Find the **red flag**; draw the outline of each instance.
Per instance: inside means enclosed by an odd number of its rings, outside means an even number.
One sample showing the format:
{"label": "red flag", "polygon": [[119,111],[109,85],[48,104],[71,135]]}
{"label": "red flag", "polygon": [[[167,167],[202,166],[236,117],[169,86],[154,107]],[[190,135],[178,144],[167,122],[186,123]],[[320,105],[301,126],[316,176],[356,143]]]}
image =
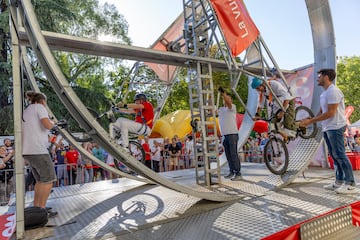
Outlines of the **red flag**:
{"label": "red flag", "polygon": [[231,50],[233,57],[238,55],[250,46],[252,42],[256,39],[259,34],[259,31],[249,15],[245,6],[242,0],[211,0],[211,3],[215,11],[226,40]]}

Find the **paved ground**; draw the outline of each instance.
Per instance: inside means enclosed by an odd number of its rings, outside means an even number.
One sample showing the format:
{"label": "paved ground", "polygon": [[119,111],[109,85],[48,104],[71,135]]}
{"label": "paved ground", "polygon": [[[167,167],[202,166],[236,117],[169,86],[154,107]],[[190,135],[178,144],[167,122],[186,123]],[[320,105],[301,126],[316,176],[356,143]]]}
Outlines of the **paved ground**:
{"label": "paved ground", "polygon": [[[51,194],[49,205],[59,212],[59,216],[51,219],[47,227],[26,232],[26,239],[37,239],[41,238],[52,239],[134,239],[198,239],[214,240],[223,239],[259,239],[299,222],[327,212],[333,209],[359,200],[360,194],[350,195],[339,195],[331,191],[324,191],[322,186],[333,181],[333,170],[326,170],[318,168],[311,168],[306,170],[303,177],[299,177],[290,185],[276,192],[271,191],[263,196],[247,195],[241,199],[233,202],[217,203],[206,201],[155,185],[146,185],[133,180],[119,179],[80,185],[58,188]],[[261,164],[244,164],[243,171],[246,181],[251,180],[255,181],[265,175],[269,174],[267,169]],[[194,170],[186,170],[166,173],[168,177],[183,183],[190,182],[194,177]],[[31,191],[26,197],[26,203],[29,204],[33,200]],[[13,207],[1,207],[0,212],[13,211]],[[360,171],[355,171],[357,182],[360,182]]]}

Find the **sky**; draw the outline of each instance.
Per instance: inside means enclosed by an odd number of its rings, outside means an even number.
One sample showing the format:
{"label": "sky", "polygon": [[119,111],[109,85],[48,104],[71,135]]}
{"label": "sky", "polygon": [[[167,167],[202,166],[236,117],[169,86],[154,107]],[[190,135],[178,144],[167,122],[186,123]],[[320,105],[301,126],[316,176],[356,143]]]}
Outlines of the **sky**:
{"label": "sky", "polygon": [[[309,20],[306,5],[304,0],[278,0],[274,1],[264,0],[243,0],[253,20],[257,26],[263,38],[281,69],[292,69],[314,63],[314,58],[313,45]],[[125,17],[129,25],[129,36],[132,40],[134,46],[147,47],[154,43],[157,39],[183,11],[183,0],[100,0],[101,4],[106,1],[115,5],[120,13]],[[360,32],[357,25],[360,21],[360,0],[329,0],[334,27],[335,34],[336,52],[336,56],[360,56]]]}

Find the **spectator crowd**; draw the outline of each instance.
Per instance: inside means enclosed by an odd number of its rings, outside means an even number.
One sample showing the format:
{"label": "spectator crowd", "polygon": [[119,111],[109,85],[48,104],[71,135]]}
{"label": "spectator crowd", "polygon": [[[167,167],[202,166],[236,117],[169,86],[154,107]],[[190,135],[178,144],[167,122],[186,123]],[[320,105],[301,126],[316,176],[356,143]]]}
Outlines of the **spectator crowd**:
{"label": "spectator crowd", "polygon": [[[53,187],[58,187],[82,183],[86,183],[116,178],[117,176],[99,167],[84,155],[83,155],[72,145],[67,143],[64,139],[60,138],[57,142],[50,146],[50,152],[54,165],[55,171],[57,175],[57,181]],[[190,135],[181,140],[176,134],[173,138],[155,139],[153,140],[146,137],[140,141],[145,151],[145,165],[156,172],[162,172],[193,168],[195,167],[194,141]],[[15,150],[13,147],[13,140],[6,138],[0,148],[0,203],[5,204],[9,199],[10,195],[14,190],[14,171],[15,163],[14,158]],[[243,149],[239,152],[240,160],[246,162],[261,163],[263,156],[263,150],[267,140],[267,133],[256,133],[248,137],[247,142],[243,145]],[[95,142],[82,143],[82,147],[101,161],[112,166],[114,165],[114,158]],[[360,134],[357,132],[353,135],[344,136],[347,151],[360,152]],[[33,190],[35,182],[27,162],[25,162],[26,172],[25,187],[27,191]],[[221,142],[219,139],[220,148],[219,153],[223,152]]]}

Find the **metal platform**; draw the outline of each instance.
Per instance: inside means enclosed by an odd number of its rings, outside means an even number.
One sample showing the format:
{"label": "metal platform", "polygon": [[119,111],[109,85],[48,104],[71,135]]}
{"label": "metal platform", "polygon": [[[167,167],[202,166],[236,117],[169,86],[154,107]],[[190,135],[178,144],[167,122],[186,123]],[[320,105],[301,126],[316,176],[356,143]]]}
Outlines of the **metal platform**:
{"label": "metal platform", "polygon": [[[302,154],[305,150],[310,155],[305,157],[299,154],[291,156],[289,169],[288,173],[281,178],[277,177],[265,178],[253,185],[241,186],[234,186],[234,184],[220,183],[212,189],[208,189],[195,184],[188,186],[176,183],[155,173],[140,163],[123,149],[114,142],[110,140],[108,132],[101,127],[77,96],[59,67],[53,55],[47,38],[43,34],[37,21],[35,13],[30,0],[23,0],[17,5],[13,4],[11,8],[12,18],[11,24],[18,33],[20,32],[20,28],[24,28],[35,54],[36,54],[46,76],[52,87],[73,117],[86,132],[108,152],[115,158],[120,160],[131,169],[153,182],[166,187],[198,198],[221,202],[226,201],[235,201],[242,197],[244,193],[262,195],[267,191],[285,186],[298,176],[301,171],[305,168],[315,152],[320,142],[319,137],[316,142],[308,141],[297,145],[298,152]],[[13,51],[14,62],[20,66],[19,56]],[[18,38],[21,34],[16,34],[12,32],[13,41],[18,43]],[[82,41],[88,49],[89,47],[87,39],[79,40],[79,48]],[[247,136],[251,128],[247,128],[246,135],[243,127],[240,130],[243,136]],[[180,56],[176,56],[169,53],[175,61],[179,61]],[[20,99],[20,90],[15,95],[14,99]],[[106,165],[95,159],[94,162],[101,166]],[[69,141],[78,149],[82,149],[73,141]],[[124,49],[119,46],[122,52],[129,52],[130,49]],[[133,56],[139,55],[140,49],[137,49]],[[243,122],[253,124],[252,118],[250,122],[245,119]],[[21,107],[19,103],[14,102],[14,106]],[[13,78],[20,82],[20,78],[17,76]],[[14,21],[17,19],[22,20],[23,24],[19,24],[20,21]],[[160,57],[163,61],[168,62],[166,58]],[[193,61],[203,61],[200,59],[194,58]],[[19,123],[20,121],[20,116],[16,116]],[[150,56],[157,53],[151,52]],[[320,5],[328,5],[325,2]],[[20,136],[14,138],[20,140]],[[83,154],[89,154],[86,150]],[[20,170],[20,164],[16,164]],[[213,68],[215,64],[211,63],[212,68]],[[257,107],[252,103],[254,109]],[[20,175],[19,181],[23,178]],[[256,101],[247,101],[250,102],[258,102]],[[78,44],[70,44],[74,46]]]}
{"label": "metal platform", "polygon": [[[263,196],[259,196],[243,193],[241,200],[231,202],[217,203],[203,200],[156,185],[151,185],[123,178],[86,184],[55,188],[47,204],[59,212],[57,217],[50,219],[48,227],[26,231],[26,239],[120,239],[204,239],[208,240],[217,239],[259,239],[281,230],[292,225],[322,214],[336,208],[360,200],[360,195],[339,195],[331,191],[322,190],[322,186],[333,181],[334,170],[326,170],[318,168],[310,168],[304,172],[305,177],[298,177],[289,185],[276,192],[268,191]],[[240,186],[263,179],[269,173],[263,164],[243,163],[243,170],[244,180],[235,183],[228,180],[222,181]],[[182,184],[192,185],[195,180],[194,169],[162,173],[164,176]],[[26,197],[26,205],[31,204],[33,192],[27,192]],[[16,210],[12,207],[2,207],[1,213]],[[360,181],[360,172],[355,172],[356,180]],[[227,169],[223,169],[224,175]]]}

